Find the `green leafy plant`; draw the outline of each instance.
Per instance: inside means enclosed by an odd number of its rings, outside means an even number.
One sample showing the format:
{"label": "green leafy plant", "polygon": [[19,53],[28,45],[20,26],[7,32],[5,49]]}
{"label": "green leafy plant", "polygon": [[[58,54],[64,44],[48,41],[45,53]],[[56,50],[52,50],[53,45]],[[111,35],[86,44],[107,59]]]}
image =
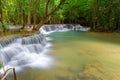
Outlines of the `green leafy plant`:
{"label": "green leafy plant", "polygon": [[3,65],[0,63],[0,67],[1,69]]}

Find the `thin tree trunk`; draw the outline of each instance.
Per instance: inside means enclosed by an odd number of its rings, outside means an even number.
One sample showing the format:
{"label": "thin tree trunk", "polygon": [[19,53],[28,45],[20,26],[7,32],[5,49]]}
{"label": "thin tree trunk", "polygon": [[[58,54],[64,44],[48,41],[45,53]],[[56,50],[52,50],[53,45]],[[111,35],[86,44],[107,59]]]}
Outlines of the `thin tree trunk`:
{"label": "thin tree trunk", "polygon": [[[115,21],[116,27],[113,29],[116,31],[120,31],[120,17],[118,12],[117,11],[115,17]],[[117,4],[116,7],[117,7],[116,10],[120,5],[120,4]],[[117,3],[120,3],[120,0],[118,0]]]}
{"label": "thin tree trunk", "polygon": [[47,0],[46,7],[46,11],[45,12],[47,17],[48,13],[50,0]]}
{"label": "thin tree trunk", "polygon": [[25,13],[23,8],[22,13],[22,29],[24,29],[25,25]]}
{"label": "thin tree trunk", "polygon": [[33,29],[35,29],[36,23],[36,18],[37,20],[36,16],[36,12],[35,10],[33,17],[33,21],[34,19],[33,24],[34,25]]}
{"label": "thin tree trunk", "polygon": [[20,23],[22,26],[21,30],[22,29],[24,29],[24,18],[23,14],[24,16],[24,11],[22,5],[21,0],[18,0],[19,8],[20,8],[20,12],[19,16],[21,19],[20,18]]}
{"label": "thin tree trunk", "polygon": [[97,5],[98,7],[97,2],[99,0],[96,0],[95,4],[94,2],[93,14],[93,30],[96,31],[97,23]]}
{"label": "thin tree trunk", "polygon": [[[29,27],[31,24],[31,11],[29,11],[28,14],[27,19],[27,23]],[[28,5],[30,8],[31,4],[31,0],[28,1]],[[29,10],[30,10],[30,9],[29,8]]]}
{"label": "thin tree trunk", "polygon": [[3,24],[3,20],[2,11],[2,0],[0,0],[0,20],[1,24]]}
{"label": "thin tree trunk", "polygon": [[27,23],[29,27],[31,24],[31,15],[29,11],[28,16]]}
{"label": "thin tree trunk", "polygon": [[35,30],[37,18],[37,7],[38,3],[37,5],[37,0],[35,0],[34,5],[34,9],[33,22],[33,30]]}

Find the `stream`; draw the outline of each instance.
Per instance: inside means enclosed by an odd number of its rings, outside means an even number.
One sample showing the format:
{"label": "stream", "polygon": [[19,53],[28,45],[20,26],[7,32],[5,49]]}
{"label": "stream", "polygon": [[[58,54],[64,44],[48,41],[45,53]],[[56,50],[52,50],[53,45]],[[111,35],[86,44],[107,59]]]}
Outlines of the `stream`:
{"label": "stream", "polygon": [[[22,38],[17,38],[13,43],[8,45],[4,48],[2,49],[1,47],[1,53],[5,54],[0,56],[3,58],[1,58],[4,63],[6,68],[11,67],[15,67],[17,70],[17,76],[18,80],[120,80],[120,35],[116,33],[105,33],[85,32],[89,29],[85,28],[87,29],[77,27],[75,32],[72,27],[68,27],[63,29],[63,25],[62,27],[50,27],[44,27],[40,29],[42,34],[43,33],[47,35],[45,36],[38,34],[34,35],[34,36]],[[12,73],[9,77],[8,75],[8,80],[13,80]],[[46,38],[44,41],[44,37]]]}

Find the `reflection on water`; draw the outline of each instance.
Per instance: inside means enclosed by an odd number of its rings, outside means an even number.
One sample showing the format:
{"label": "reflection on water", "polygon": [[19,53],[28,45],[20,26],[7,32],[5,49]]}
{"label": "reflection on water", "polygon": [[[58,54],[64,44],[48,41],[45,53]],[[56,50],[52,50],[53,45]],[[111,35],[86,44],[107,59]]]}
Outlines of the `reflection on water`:
{"label": "reflection on water", "polygon": [[[53,50],[50,55],[54,57],[56,61],[56,63],[52,68],[44,70],[34,69],[30,68],[20,73],[18,73],[18,80],[120,80],[120,41],[120,37],[119,35],[115,36],[112,34],[107,35],[92,33],[77,32],[69,31],[71,32],[53,33],[50,36],[52,39],[51,43],[53,43],[53,47],[52,48]],[[115,37],[114,38],[114,39],[111,38]]]}

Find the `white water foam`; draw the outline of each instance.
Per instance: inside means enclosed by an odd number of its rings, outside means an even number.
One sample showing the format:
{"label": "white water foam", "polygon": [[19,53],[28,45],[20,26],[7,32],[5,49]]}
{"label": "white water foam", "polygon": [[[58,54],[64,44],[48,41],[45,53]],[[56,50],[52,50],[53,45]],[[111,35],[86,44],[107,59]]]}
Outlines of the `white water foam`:
{"label": "white water foam", "polygon": [[[0,61],[4,63],[4,67],[6,71],[9,68],[13,67],[17,70],[15,71],[20,71],[24,69],[25,68],[29,67],[33,68],[46,69],[50,68],[53,64],[54,62],[53,58],[46,53],[50,52],[50,49],[49,49],[52,45],[49,43],[45,41],[47,40],[43,39],[42,38],[43,38],[45,37],[37,36],[35,34],[35,39],[33,35],[32,38],[28,37],[20,38],[16,40],[17,41],[7,46],[0,49]],[[3,68],[2,70],[1,68],[0,73],[4,73]],[[41,39],[41,40],[40,42],[40,37]],[[24,45],[23,43],[24,41]]]}

